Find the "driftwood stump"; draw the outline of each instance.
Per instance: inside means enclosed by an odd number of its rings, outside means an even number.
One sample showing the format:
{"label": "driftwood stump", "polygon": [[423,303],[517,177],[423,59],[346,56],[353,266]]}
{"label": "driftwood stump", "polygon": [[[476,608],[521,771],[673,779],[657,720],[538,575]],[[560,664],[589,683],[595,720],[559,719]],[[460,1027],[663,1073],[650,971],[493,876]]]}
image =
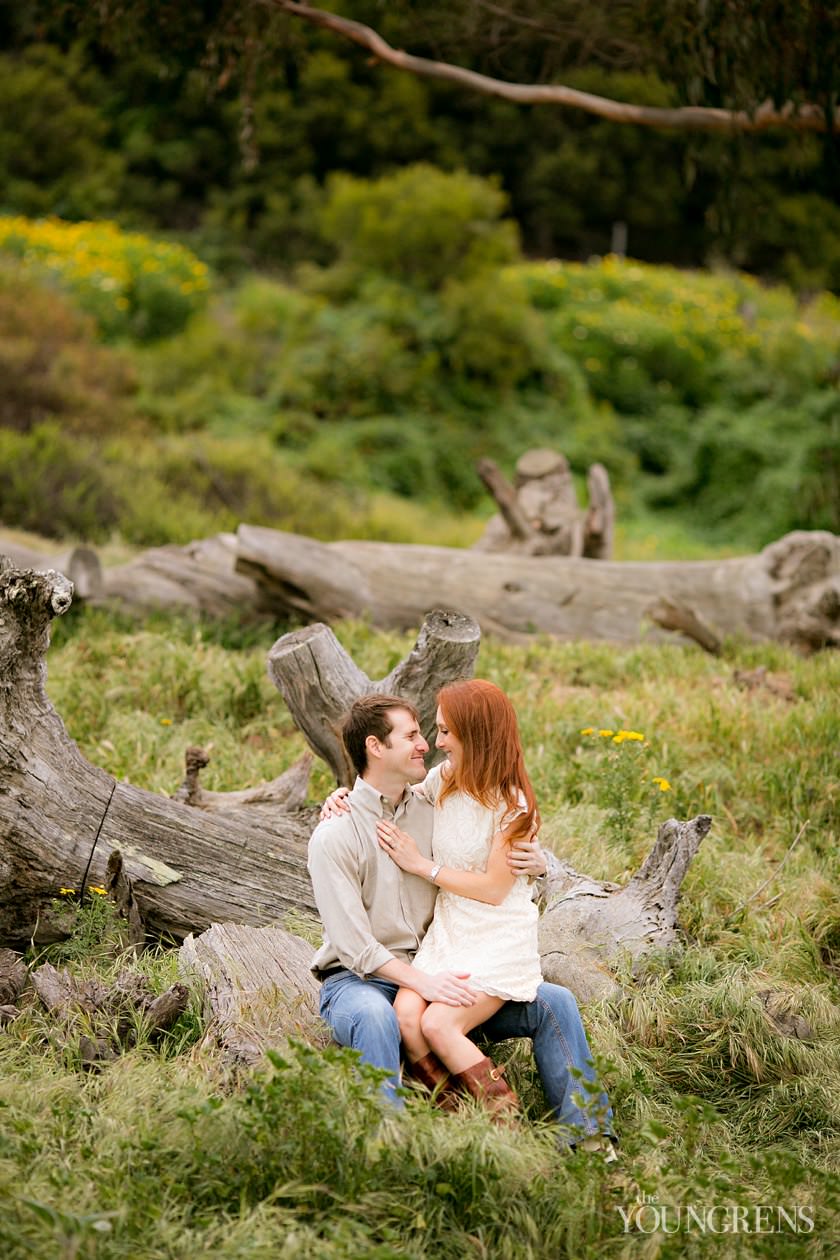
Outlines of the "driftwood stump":
{"label": "driftwood stump", "polygon": [[338,782],[351,785],[356,774],[348,759],[340,737],[340,721],[355,699],[371,693],[396,695],[411,702],[419,711],[421,726],[431,747],[434,743],[436,695],[444,684],[471,676],[480,643],[480,629],[471,618],[438,610],[426,615],[414,649],[386,677],[374,682],[355,665],[327,625],[316,623],[281,637],[269,651],[268,674],[280,691],[294,719],[315,752],[332,768]]}
{"label": "driftwood stump", "polygon": [[579,507],[568,460],[558,451],[538,449],[526,452],[517,462],[515,482],[511,486],[492,459],[478,461],[477,472],[499,508],[499,514],[490,519],[482,537],[475,545],[475,550],[533,555],[585,556],[595,559],[609,559],[612,551],[614,508],[607,471],[601,464],[591,465],[588,477],[589,505],[586,512]]}

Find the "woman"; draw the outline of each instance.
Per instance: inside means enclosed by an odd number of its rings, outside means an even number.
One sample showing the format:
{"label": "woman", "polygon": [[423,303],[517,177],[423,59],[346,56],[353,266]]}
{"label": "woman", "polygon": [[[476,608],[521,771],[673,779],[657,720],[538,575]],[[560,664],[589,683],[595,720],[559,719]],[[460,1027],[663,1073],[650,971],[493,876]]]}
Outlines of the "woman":
{"label": "woman", "polygon": [[497,1111],[514,1109],[518,1100],[493,1062],[481,1053],[467,1034],[490,1017],[507,1000],[532,1001],[541,979],[537,941],[538,912],[525,877],[514,874],[507,863],[508,848],[518,840],[530,838],[539,821],[533,790],[525,768],[516,718],[511,702],[496,685],[479,679],[446,685],[439,694],[436,746],[447,754],[447,761],[431,770],[419,790],[435,805],[432,861],[420,855],[412,838],[385,819],[378,824],[379,843],[403,870],[428,878],[440,888],[433,920],[413,962],[426,971],[452,970],[469,974],[469,984],[480,996],[471,1007],[452,1007],[436,1002],[428,1004],[413,990],[399,989],[395,1005],[410,1071],[424,1081],[444,1081],[447,1073],[438,1070],[441,1063],[464,1088]]}

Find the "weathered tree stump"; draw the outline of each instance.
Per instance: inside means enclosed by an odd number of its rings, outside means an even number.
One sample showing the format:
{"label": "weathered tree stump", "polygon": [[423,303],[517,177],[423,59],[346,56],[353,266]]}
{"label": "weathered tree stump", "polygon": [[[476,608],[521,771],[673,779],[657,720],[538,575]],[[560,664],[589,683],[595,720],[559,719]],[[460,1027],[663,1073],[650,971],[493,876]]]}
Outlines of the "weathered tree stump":
{"label": "weathered tree stump", "polygon": [[444,684],[471,676],[480,643],[480,629],[471,618],[438,610],[426,615],[414,649],[386,677],[374,682],[356,666],[328,627],[320,622],[285,635],[274,644],[268,658],[268,674],[280,691],[296,723],[316,753],[329,764],[339,783],[352,784],[356,773],[348,759],[340,737],[340,721],[355,699],[370,693],[397,695],[411,702],[419,712],[422,730],[433,747],[437,693]]}
{"label": "weathered tree stump", "polygon": [[92,1066],[110,1061],[121,1051],[135,1044],[139,1035],[155,1039],[170,1029],[186,1007],[190,989],[178,982],[162,994],[154,996],[146,976],[126,971],[111,987],[96,979],[81,980],[66,969],[59,970],[49,963],[32,972],[30,978],[34,989],[46,1009],[55,1019],[59,1035],[70,1044],[77,1045],[83,1066]]}
{"label": "weathered tree stump", "polygon": [[589,506],[585,512],[579,507],[568,461],[557,450],[537,449],[526,452],[517,462],[515,483],[511,486],[492,459],[484,458],[477,463],[478,474],[497,504],[500,514],[489,521],[482,537],[475,545],[475,550],[533,555],[585,556],[595,559],[610,559],[612,547],[614,508],[606,469],[600,464],[592,465],[588,474]]}

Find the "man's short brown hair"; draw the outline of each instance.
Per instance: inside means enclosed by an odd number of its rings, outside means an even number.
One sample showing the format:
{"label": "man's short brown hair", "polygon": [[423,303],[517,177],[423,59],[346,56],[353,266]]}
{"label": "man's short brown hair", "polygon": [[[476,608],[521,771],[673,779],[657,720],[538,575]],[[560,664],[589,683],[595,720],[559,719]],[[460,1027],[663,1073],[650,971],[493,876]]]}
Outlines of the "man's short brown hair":
{"label": "man's short brown hair", "polygon": [[343,721],[341,731],[344,746],[356,773],[361,776],[367,768],[366,740],[371,735],[386,744],[393,727],[390,717],[391,710],[400,709],[408,711],[419,724],[419,716],[414,706],[403,698],[388,695],[372,694],[356,699]]}

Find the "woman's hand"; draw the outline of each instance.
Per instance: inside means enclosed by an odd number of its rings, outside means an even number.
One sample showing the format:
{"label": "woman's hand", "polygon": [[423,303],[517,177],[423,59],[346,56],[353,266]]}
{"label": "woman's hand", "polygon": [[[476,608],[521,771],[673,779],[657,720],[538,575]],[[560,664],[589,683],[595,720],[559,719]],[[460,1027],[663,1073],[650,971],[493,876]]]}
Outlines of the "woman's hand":
{"label": "woman's hand", "polygon": [[322,805],[319,817],[320,821],[350,812],[350,807],[346,800],[350,790],[347,786],[340,785],[326,799]]}
{"label": "woman's hand", "polygon": [[427,876],[433,865],[429,859],[422,856],[419,852],[413,839],[391,822],[383,819],[377,823],[377,832],[380,846],[402,870],[410,873]]}

